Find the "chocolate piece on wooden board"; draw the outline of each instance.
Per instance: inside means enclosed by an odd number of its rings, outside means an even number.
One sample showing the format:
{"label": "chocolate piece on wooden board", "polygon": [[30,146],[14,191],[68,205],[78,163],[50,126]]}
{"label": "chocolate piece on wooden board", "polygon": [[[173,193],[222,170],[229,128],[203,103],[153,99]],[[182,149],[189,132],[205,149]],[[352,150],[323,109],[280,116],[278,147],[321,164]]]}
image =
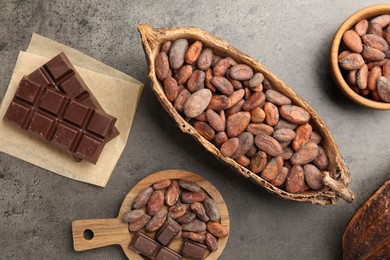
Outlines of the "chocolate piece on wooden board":
{"label": "chocolate piece on wooden board", "polygon": [[154,259],[157,260],[179,260],[181,257],[182,256],[171,249],[167,247],[161,247],[157,254],[156,255]]}
{"label": "chocolate piece on wooden board", "polygon": [[157,233],[156,236],[156,240],[160,242],[162,245],[167,246],[174,240],[176,236],[181,230],[182,229],[180,225],[174,220],[170,218],[168,218],[164,224]]}
{"label": "chocolate piece on wooden board", "polygon": [[139,232],[134,235],[134,236],[131,241],[129,247],[137,253],[145,256],[151,259],[154,259],[154,257],[157,253],[161,246],[154,240],[146,235],[140,232]]}
{"label": "chocolate piece on wooden board", "polygon": [[206,246],[189,240],[185,240],[183,244],[182,250],[181,252],[183,256],[194,260],[201,260],[203,257],[207,247]]}

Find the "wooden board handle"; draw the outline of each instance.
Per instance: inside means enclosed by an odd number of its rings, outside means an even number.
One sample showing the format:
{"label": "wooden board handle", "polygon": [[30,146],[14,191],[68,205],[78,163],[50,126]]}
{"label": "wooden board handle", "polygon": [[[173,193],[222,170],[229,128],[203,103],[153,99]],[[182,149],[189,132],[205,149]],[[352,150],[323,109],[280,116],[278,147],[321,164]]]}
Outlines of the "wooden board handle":
{"label": "wooden board handle", "polygon": [[102,247],[112,245],[118,244],[122,246],[127,246],[130,242],[130,235],[128,229],[128,225],[117,218],[110,219],[100,219],[78,220],[72,222],[72,231],[74,247],[74,251],[83,251]]}

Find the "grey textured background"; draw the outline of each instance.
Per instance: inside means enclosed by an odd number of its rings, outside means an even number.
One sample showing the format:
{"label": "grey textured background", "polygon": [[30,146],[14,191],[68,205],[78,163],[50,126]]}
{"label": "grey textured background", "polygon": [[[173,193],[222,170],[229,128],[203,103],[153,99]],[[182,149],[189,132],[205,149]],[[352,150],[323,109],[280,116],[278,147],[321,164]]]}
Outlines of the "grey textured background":
{"label": "grey textured background", "polygon": [[[33,31],[77,49],[144,82],[145,87],[127,146],[106,188],[100,188],[67,179],[5,154],[0,154],[0,259],[125,259],[120,247],[113,246],[80,253],[73,251],[70,222],[77,219],[115,217],[126,193],[134,184],[150,173],[164,169],[179,168],[194,171],[207,178],[220,190],[228,206],[231,219],[231,231],[229,241],[221,259],[338,259],[342,257],[341,238],[346,225],[357,208],[382,183],[389,178],[390,135],[388,134],[390,113],[362,108],[347,100],[334,84],[329,71],[329,49],[333,35],[342,22],[354,12],[366,6],[376,4],[381,1],[286,1],[147,1],[143,0],[135,1],[52,1],[46,0],[24,1],[1,0],[0,8],[0,98],[4,97],[19,51],[26,49]],[[330,206],[317,206],[288,201],[271,194],[240,177],[207,153],[188,136],[180,132],[172,120],[162,108],[149,88],[145,58],[136,26],[143,21],[157,27],[183,26],[188,25],[200,27],[226,40],[239,49],[258,60],[275,73],[315,108],[323,118],[332,132],[353,176],[352,188],[358,195],[353,205],[343,202]]]}

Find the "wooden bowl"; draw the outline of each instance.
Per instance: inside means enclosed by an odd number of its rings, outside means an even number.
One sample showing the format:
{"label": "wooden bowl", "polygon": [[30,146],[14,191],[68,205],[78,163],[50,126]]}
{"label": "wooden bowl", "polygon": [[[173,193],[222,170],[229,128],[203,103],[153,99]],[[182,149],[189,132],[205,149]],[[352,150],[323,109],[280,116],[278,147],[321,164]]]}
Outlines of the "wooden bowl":
{"label": "wooden bowl", "polygon": [[349,17],[344,22],[339,28],[336,33],[332,42],[330,57],[331,72],[336,83],[343,93],[351,100],[360,105],[370,108],[381,110],[390,110],[390,103],[379,102],[364,97],[356,93],[352,89],[347,83],[344,78],[340,70],[338,59],[339,51],[340,46],[344,32],[352,28],[356,23],[362,19],[367,19],[383,14],[390,14],[390,5],[375,5],[360,10]]}

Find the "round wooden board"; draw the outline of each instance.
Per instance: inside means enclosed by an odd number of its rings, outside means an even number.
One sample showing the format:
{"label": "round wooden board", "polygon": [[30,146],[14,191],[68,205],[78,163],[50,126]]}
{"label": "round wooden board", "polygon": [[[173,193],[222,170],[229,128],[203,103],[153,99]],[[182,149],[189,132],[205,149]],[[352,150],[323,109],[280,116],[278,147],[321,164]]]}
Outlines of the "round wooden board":
{"label": "round wooden board", "polygon": [[[129,192],[123,201],[117,218],[106,219],[77,220],[72,222],[72,228],[74,247],[75,251],[82,251],[112,245],[120,245],[126,255],[130,259],[144,259],[128,247],[132,238],[135,233],[128,231],[128,225],[121,220],[123,214],[131,210],[131,206],[132,202],[139,192],[145,188],[160,180],[167,179],[182,179],[192,181],[197,183],[206,191],[208,195],[216,201],[221,215],[221,224],[230,232],[230,224],[227,206],[218,190],[208,181],[202,177],[192,172],[180,170],[167,170],[154,173],[143,179],[134,186]],[[227,243],[229,235],[227,237],[218,239],[218,250],[211,253],[207,250],[205,259],[218,259],[225,247]],[[183,241],[182,239],[176,239],[171,243],[170,248],[177,252],[180,251]],[[93,238],[89,240],[83,237],[86,230],[90,230],[93,234]],[[146,233],[149,235],[154,235],[154,233]]]}

